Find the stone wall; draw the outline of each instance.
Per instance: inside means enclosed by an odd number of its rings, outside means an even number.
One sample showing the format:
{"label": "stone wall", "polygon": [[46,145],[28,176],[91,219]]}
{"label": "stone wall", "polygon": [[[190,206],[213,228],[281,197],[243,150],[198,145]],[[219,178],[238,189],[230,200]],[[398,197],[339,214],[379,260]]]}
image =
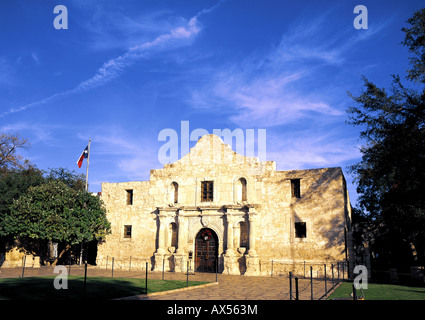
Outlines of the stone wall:
{"label": "stone wall", "polygon": [[0,254],[0,267],[6,268],[10,268],[21,267],[25,264],[25,268],[40,268],[40,257],[29,253],[15,246],[7,252]]}
{"label": "stone wall", "polygon": [[[113,257],[119,261],[131,258],[135,261],[147,261],[153,270],[162,270],[162,260],[168,271],[185,271],[189,254],[195,255],[195,237],[201,229],[208,228],[215,232],[218,238],[219,272],[250,275],[271,274],[271,260],[289,261],[293,264],[308,263],[331,263],[351,258],[351,208],[343,174],[341,168],[329,168],[306,170],[276,171],[276,164],[272,161],[260,161],[256,158],[239,155],[215,135],[205,135],[182,159],[151,172],[149,181],[140,181],[102,184],[102,197],[107,209],[107,215],[112,227],[112,234],[98,247],[98,264],[104,264],[106,259]],[[212,201],[202,201],[202,184],[206,181],[213,182]],[[291,179],[300,179],[300,198],[293,196]],[[297,237],[295,227],[298,222],[305,223],[305,237]],[[131,237],[124,237],[125,226],[131,226]],[[127,204],[129,195],[128,190],[132,190],[132,204]],[[173,235],[178,243],[173,243]]]}

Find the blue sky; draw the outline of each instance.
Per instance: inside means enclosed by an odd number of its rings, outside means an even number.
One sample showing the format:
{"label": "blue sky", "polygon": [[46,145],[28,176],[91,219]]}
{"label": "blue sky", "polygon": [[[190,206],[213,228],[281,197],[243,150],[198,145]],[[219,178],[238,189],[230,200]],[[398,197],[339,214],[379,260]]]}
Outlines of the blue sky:
{"label": "blue sky", "polygon": [[[302,169],[340,166],[344,170],[353,204],[358,196],[346,167],[361,160],[359,129],[346,124],[346,109],[353,104],[347,93],[359,94],[362,88],[362,74],[382,87],[388,88],[393,74],[405,75],[409,53],[400,43],[404,38],[401,29],[414,11],[421,8],[423,1],[353,1],[323,0],[319,1],[199,0],[163,1],[119,0],[64,0],[58,1],[36,0],[0,1],[0,132],[18,132],[30,142],[31,148],[21,154],[42,169],[64,167],[85,174],[85,163],[80,170],[75,163],[88,142],[92,138],[89,179],[90,191],[101,192],[101,182],[149,180],[150,169],[163,167],[158,158],[158,150],[165,142],[157,140],[160,130],[171,128],[180,133],[181,121],[189,121],[190,131],[200,127],[212,133],[212,129],[267,129],[267,159],[276,161],[278,170]],[[55,30],[53,9],[58,3],[68,8],[68,29]],[[368,8],[368,29],[360,30],[354,28],[354,7],[361,4]]]}

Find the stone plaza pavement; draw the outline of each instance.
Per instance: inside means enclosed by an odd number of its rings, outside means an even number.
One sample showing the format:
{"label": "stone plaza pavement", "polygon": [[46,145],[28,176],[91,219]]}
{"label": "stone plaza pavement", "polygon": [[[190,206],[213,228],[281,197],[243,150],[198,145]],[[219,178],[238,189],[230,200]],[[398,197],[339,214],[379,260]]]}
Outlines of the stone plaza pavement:
{"label": "stone plaza pavement", "polygon": [[[289,291],[290,284],[288,276],[263,277],[251,276],[235,276],[218,274],[216,283],[216,273],[196,273],[194,274],[189,274],[189,281],[204,281],[211,282],[211,284],[177,290],[146,295],[140,295],[129,297],[122,297],[123,300],[290,300]],[[311,300],[311,293],[310,278],[304,279],[302,275],[298,280],[299,290],[299,300]],[[53,272],[53,267],[42,267],[38,268],[25,268],[23,277],[40,276],[54,276],[58,274]],[[313,300],[325,299],[325,283],[323,279],[313,279]],[[128,271],[114,270],[114,278],[126,277],[137,278],[145,278],[145,271]],[[0,278],[22,277],[22,268],[0,268]],[[87,277],[94,276],[99,276],[112,277],[112,271],[90,266],[88,266]],[[164,280],[186,280],[188,275],[181,273],[164,272]],[[80,266],[71,266],[70,274],[84,276],[84,267]],[[158,272],[148,272],[148,279],[162,279],[162,273]],[[332,281],[328,278],[327,283],[328,295],[332,285]],[[292,280],[293,296],[295,300],[295,279]]]}

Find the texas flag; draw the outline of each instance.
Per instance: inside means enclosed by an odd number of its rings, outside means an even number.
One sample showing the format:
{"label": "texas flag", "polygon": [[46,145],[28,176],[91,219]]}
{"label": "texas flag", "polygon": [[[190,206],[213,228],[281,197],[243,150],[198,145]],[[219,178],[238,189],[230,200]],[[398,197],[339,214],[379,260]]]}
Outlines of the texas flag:
{"label": "texas flag", "polygon": [[86,147],[79,158],[77,162],[78,167],[81,168],[81,166],[83,162],[84,158],[88,158],[88,152],[89,154],[88,147],[87,145]]}

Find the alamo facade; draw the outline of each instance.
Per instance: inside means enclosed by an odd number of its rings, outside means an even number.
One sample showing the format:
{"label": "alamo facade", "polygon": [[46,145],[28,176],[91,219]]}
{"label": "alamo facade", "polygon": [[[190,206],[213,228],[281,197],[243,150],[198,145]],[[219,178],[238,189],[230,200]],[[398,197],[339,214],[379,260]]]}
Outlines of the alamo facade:
{"label": "alamo facade", "polygon": [[105,204],[112,233],[98,246],[97,265],[103,266],[114,258],[116,267],[128,268],[129,260],[132,268],[145,268],[146,261],[150,270],[159,271],[186,272],[187,268],[196,272],[215,272],[239,275],[267,275],[290,271],[300,272],[305,265],[334,264],[352,268],[349,262],[353,261],[351,218],[351,208],[345,180],[341,168],[328,168],[305,170],[277,171],[275,161],[260,161],[254,157],[246,157],[235,152],[216,135],[204,135],[190,151],[175,163],[167,164],[161,169],[151,170],[149,181],[139,181],[116,183],[102,183],[102,198]]}

